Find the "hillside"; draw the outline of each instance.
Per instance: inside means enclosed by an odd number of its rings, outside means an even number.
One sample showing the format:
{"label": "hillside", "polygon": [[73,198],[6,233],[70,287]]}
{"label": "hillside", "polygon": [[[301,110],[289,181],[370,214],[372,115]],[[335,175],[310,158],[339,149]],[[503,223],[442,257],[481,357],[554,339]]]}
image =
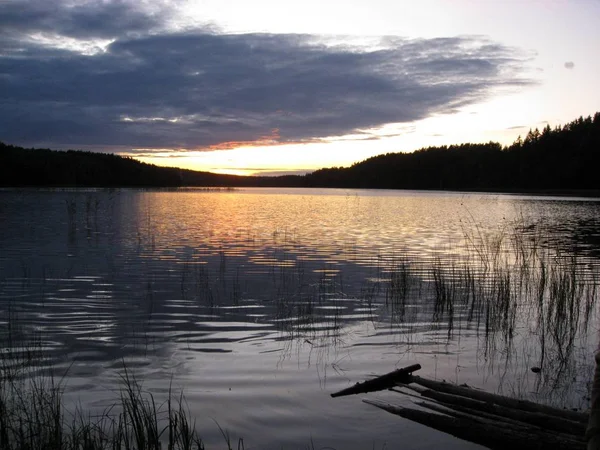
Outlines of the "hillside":
{"label": "hillside", "polygon": [[[162,187],[197,186],[271,186],[277,180],[266,177],[248,177],[218,174],[174,168],[166,168],[140,162],[130,158],[109,154],[80,151],[57,151],[46,149],[28,149],[0,143],[0,186],[29,187]],[[278,177],[282,181],[286,180],[291,184],[297,177]]]}
{"label": "hillside", "polygon": [[304,176],[252,177],[224,175],[173,168],[165,168],[143,163],[130,158],[109,154],[78,151],[56,151],[45,149],[27,149],[0,143],[0,186],[165,187],[191,186],[274,187],[321,187],[498,191],[600,191],[600,178],[597,173],[600,162],[600,112],[592,117],[580,118],[563,126],[531,130],[524,139],[520,138],[507,148],[493,142],[485,144],[463,144],[422,149],[412,153],[390,153],[373,157],[346,168],[321,169]]}
{"label": "hillside", "polygon": [[392,153],[376,156],[346,168],[322,169],[305,176],[306,186],[332,187],[461,190],[488,191],[600,190],[600,178],[597,173],[600,166],[600,113],[596,113],[594,117],[580,118],[568,124],[552,129],[548,126],[542,130],[530,130],[524,140],[520,138],[509,147],[502,147],[499,143],[467,144],[427,148],[411,153]]}

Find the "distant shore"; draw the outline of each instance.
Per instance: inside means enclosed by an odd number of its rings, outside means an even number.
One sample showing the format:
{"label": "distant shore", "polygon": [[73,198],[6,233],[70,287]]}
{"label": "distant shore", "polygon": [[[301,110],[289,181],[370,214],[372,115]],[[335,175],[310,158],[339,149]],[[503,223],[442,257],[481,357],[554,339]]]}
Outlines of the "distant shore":
{"label": "distant shore", "polygon": [[161,167],[112,154],[69,150],[31,149],[0,143],[0,186],[45,187],[129,187],[144,188],[211,187],[218,188],[265,187],[282,187],[428,190],[525,194],[530,195],[600,197],[600,178],[597,173],[600,162],[600,112],[591,117],[581,117],[563,126],[531,130],[508,147],[495,142],[472,143],[424,148],[411,153],[398,152],[378,155],[345,167],[324,168],[302,175],[256,176],[240,176],[188,170],[174,167]]}
{"label": "distant shore", "polygon": [[248,184],[243,186],[67,186],[48,185],[18,186],[0,186],[0,191],[27,190],[37,191],[41,190],[58,191],[112,190],[126,189],[131,190],[188,191],[221,192],[234,192],[238,189],[248,188],[265,189],[338,189],[383,191],[381,190],[431,192],[442,192],[464,194],[481,194],[514,195],[556,197],[587,198],[586,199],[600,198],[600,190],[594,189],[537,189],[524,190],[520,189],[511,190],[507,189],[489,190],[464,190],[456,189],[452,190],[434,189],[387,188],[337,187],[333,186],[325,187],[275,185],[265,186]]}

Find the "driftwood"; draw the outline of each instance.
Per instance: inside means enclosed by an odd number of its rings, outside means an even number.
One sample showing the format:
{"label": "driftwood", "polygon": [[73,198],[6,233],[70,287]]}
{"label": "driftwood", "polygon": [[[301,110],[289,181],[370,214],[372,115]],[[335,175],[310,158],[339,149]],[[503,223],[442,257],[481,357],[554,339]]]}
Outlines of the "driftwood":
{"label": "driftwood", "polygon": [[[414,401],[415,404],[433,410],[438,410],[435,405],[439,405],[439,411],[449,415],[457,416],[462,413],[484,419],[488,419],[492,420],[499,425],[504,422],[517,427],[527,427],[536,428],[535,425],[528,424],[526,425],[517,420],[502,416],[481,411],[474,411],[468,408],[456,405],[447,405],[431,398],[426,398],[427,402],[419,401]],[[419,400],[423,400],[423,397],[417,394],[413,394],[393,388],[392,391],[398,392],[406,396]],[[536,427],[540,429],[544,427]]]}
{"label": "driftwood", "polygon": [[528,426],[517,421],[507,422],[494,415],[483,413],[478,413],[475,411],[462,410],[429,401],[414,401],[415,404],[424,408],[453,417],[460,419],[465,419],[487,425],[507,427],[525,432],[534,430],[539,431],[542,429],[534,426]]}
{"label": "driftwood", "polygon": [[336,397],[364,393],[379,391],[391,388],[399,383],[406,383],[413,372],[422,368],[418,363],[410,366],[396,370],[387,374],[368,380],[361,383],[357,383],[353,386],[331,394],[331,397]]}
{"label": "driftwood", "polygon": [[468,388],[462,388],[464,395],[450,394],[426,388],[420,388],[412,384],[409,388],[419,392],[422,397],[434,399],[445,405],[453,407],[459,411],[476,414],[483,412],[496,416],[504,417],[516,420],[526,424],[538,426],[557,431],[584,436],[587,423],[583,422],[570,420],[560,415],[563,411],[558,409],[547,407],[541,408],[542,405],[533,404],[540,407],[544,412],[536,412],[503,406],[501,403],[506,403],[506,400],[515,400],[500,396],[494,396],[495,401],[483,401],[475,398],[483,396],[477,394],[487,394],[482,397],[493,395]]}
{"label": "driftwood", "polygon": [[427,402],[414,402],[419,406],[458,418],[465,419],[479,423],[484,426],[488,425],[496,427],[500,427],[507,432],[513,433],[518,432],[537,437],[543,435],[546,441],[553,442],[571,443],[571,447],[577,447],[585,444],[584,434],[572,434],[568,432],[561,432],[533,425],[526,424],[518,421],[508,422],[501,420],[501,416],[496,416],[488,414],[482,414],[477,411],[470,412],[460,412],[455,409],[434,404]]}
{"label": "driftwood", "polygon": [[512,450],[525,449],[529,450],[554,448],[567,449],[585,449],[584,441],[570,436],[566,437],[537,431],[533,432],[512,427],[508,427],[504,424],[483,423],[463,417],[459,418],[400,406],[376,400],[363,400],[364,402],[413,421],[449,434],[462,439],[482,445],[491,449],[504,449],[508,448]]}
{"label": "driftwood", "polygon": [[[515,399],[485,392],[480,390],[427,379],[411,374],[422,367],[416,364],[361,383],[333,394],[332,397],[389,389],[411,397],[414,407],[401,406],[378,400],[362,400],[367,403],[397,415],[466,440],[494,449],[524,449],[559,448],[569,450],[586,449],[585,436],[588,414],[541,405],[530,401]],[[412,391],[413,393],[398,389],[398,387]]]}
{"label": "driftwood", "polygon": [[551,415],[561,417],[576,422],[587,424],[588,414],[564,409],[559,409],[525,400],[521,400],[490,393],[472,388],[454,385],[450,383],[431,380],[416,376],[411,376],[408,383],[415,383],[433,390],[466,397],[515,409],[526,411]]}

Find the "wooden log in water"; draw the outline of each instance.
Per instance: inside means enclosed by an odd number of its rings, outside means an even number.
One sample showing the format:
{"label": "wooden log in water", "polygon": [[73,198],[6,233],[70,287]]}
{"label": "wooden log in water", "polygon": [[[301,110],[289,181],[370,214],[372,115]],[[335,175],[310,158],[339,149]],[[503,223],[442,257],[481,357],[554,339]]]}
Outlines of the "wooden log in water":
{"label": "wooden log in water", "polygon": [[515,430],[529,434],[537,434],[542,433],[549,438],[580,442],[582,445],[586,443],[584,434],[573,434],[563,432],[549,428],[544,428],[534,425],[517,421],[513,421],[507,422],[502,416],[498,416],[464,408],[449,407],[429,402],[422,401],[420,402],[415,402],[416,405],[460,419],[465,419],[477,422],[486,425],[491,425],[505,428],[507,432],[514,432]]}
{"label": "wooden log in water", "polygon": [[[471,414],[476,414],[482,412],[497,416],[509,418],[523,423],[578,436],[583,436],[586,428],[586,424],[582,422],[572,420],[552,414],[541,412],[510,408],[499,404],[480,400],[461,395],[451,394],[431,389],[412,384],[405,387],[420,393],[422,397],[434,399],[446,406],[455,408]],[[470,394],[473,389],[463,388]],[[552,412],[563,411],[552,408]],[[505,397],[497,396],[505,400]]]}
{"label": "wooden log in water", "polygon": [[395,405],[377,400],[364,400],[364,402],[405,418],[465,440],[485,446],[491,449],[502,449],[511,448],[511,450],[525,449],[529,450],[536,449],[558,448],[568,450],[585,450],[585,443],[580,440],[555,434],[548,434],[534,430],[526,432],[517,427],[510,428],[504,423],[496,425],[490,423],[484,424],[464,417],[458,418]]}
{"label": "wooden log in water", "polygon": [[[431,404],[434,403],[445,409],[447,415],[456,415],[456,413],[475,414],[473,411],[468,408],[454,404],[452,406],[431,398],[427,398],[428,406],[431,410]],[[496,424],[501,425],[502,422],[517,426],[527,426],[536,428],[535,425],[525,425],[521,422],[510,418],[481,411],[477,411],[477,416],[488,419],[493,420]],[[391,390],[412,398],[413,402],[420,406],[423,406],[419,400],[425,400],[421,395],[415,394],[400,390],[396,388],[392,388]],[[536,427],[542,430],[543,427]]]}
{"label": "wooden log in water", "polygon": [[353,386],[331,394],[331,397],[336,397],[371,392],[378,391],[391,388],[398,383],[407,383],[412,373],[422,368],[420,364],[415,364],[410,366],[396,370],[387,374],[365,381],[361,383],[357,383]]}
{"label": "wooden log in water", "polygon": [[538,431],[541,429],[534,426],[529,426],[518,421],[506,422],[499,417],[484,413],[478,413],[474,411],[469,412],[468,410],[461,411],[452,406],[452,407],[439,403],[435,403],[428,399],[428,401],[414,401],[415,404],[421,407],[459,419],[461,418],[486,424],[492,424],[498,426],[504,426],[503,423],[508,423],[507,428],[511,429],[515,428],[524,431],[528,431],[531,429],[537,429]]}
{"label": "wooden log in water", "polygon": [[489,403],[493,403],[508,408],[535,413],[540,413],[564,418],[571,421],[587,424],[589,414],[563,409],[559,409],[525,400],[521,400],[490,393],[472,388],[454,385],[450,383],[431,380],[417,376],[409,376],[409,383],[415,383],[435,391],[446,393],[469,398]]}

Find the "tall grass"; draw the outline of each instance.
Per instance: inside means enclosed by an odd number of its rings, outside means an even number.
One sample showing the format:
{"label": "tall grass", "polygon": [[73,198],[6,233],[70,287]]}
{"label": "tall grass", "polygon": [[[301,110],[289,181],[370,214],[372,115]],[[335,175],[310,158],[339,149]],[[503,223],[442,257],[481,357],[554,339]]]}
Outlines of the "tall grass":
{"label": "tall grass", "polygon": [[[56,378],[51,369],[45,368],[43,349],[35,338],[17,344],[18,337],[14,332],[2,336],[9,347],[4,348],[0,354],[0,450],[46,450],[50,449],[81,450],[157,450],[161,449],[178,450],[205,449],[204,445],[196,431],[182,395],[175,397],[171,391],[165,403],[158,403],[152,394],[143,390],[141,383],[125,367],[121,379],[120,393],[114,404],[97,415],[86,414],[80,407],[70,410],[64,404],[64,380]],[[228,440],[226,448],[233,448]]]}
{"label": "tall grass", "polygon": [[[272,265],[268,300],[273,306],[274,321],[290,342],[295,337],[323,352],[340,343],[345,321],[358,319],[345,319],[342,307],[367,304],[369,311],[388,307],[395,322],[415,322],[414,314],[430,313],[433,326],[444,327],[450,340],[467,327],[476,330],[483,358],[490,361],[496,357],[512,363],[518,357],[515,340],[527,341],[534,349],[526,362],[541,369],[537,386],[556,396],[559,389],[581,374],[579,349],[597,315],[598,274],[576,252],[567,257],[543,244],[543,237],[535,227],[517,223],[492,233],[485,233],[475,226],[466,231],[463,246],[455,259],[445,256],[417,262],[405,256],[385,264],[355,292],[350,289],[352,280],[326,266],[313,272],[300,261],[293,265]],[[118,396],[112,406],[94,417],[80,408],[70,409],[65,406],[64,382],[52,372],[39,339],[26,339],[17,326],[18,318],[8,317],[8,335],[2,336],[3,348],[0,352],[0,450],[43,449],[203,449],[204,445],[187,410],[184,397],[171,394],[165,402],[157,401],[130,372],[124,369]],[[203,264],[182,263],[180,286],[182,297],[212,308],[227,302],[237,305],[246,295],[246,281],[222,250],[217,256],[214,270]],[[69,226],[74,223],[77,208],[68,202]],[[234,447],[227,434],[223,432],[226,448]],[[148,301],[152,311],[152,287],[148,285]],[[381,279],[385,279],[385,293],[380,292]]]}
{"label": "tall grass", "polygon": [[[577,352],[588,347],[586,343],[594,331],[590,325],[598,322],[597,303],[599,280],[597,269],[574,250],[565,255],[559,249],[542,244],[545,240],[538,227],[517,222],[492,233],[485,233],[474,225],[466,231],[462,246],[456,258],[437,258],[419,267],[406,261],[393,265],[388,276],[386,299],[395,312],[395,317],[401,320],[405,317],[404,309],[409,301],[416,302],[423,308],[431,307],[431,321],[446,328],[449,340],[455,336],[456,331],[468,327],[477,330],[482,358],[486,361],[504,361],[505,367],[521,365],[521,374],[530,368],[524,366],[523,348],[528,348],[527,363],[539,369],[537,388],[558,400],[560,387],[567,389],[574,379],[587,379],[591,376],[584,361],[591,359],[591,352],[587,357]],[[424,299],[419,300],[409,284],[420,277],[425,280]]]}

